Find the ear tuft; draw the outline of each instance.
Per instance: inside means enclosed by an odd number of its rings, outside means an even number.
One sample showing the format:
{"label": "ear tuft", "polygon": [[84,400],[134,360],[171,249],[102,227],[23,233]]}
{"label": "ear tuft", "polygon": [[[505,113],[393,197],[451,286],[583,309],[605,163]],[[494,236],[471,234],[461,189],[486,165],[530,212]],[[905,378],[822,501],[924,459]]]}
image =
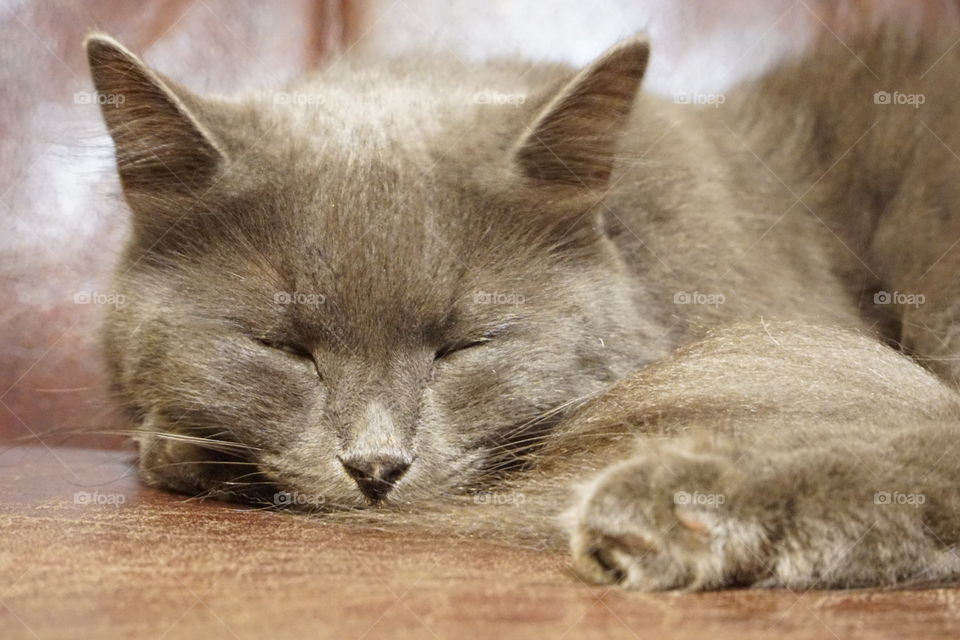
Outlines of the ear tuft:
{"label": "ear tuft", "polygon": [[179,192],[185,195],[200,195],[196,191],[216,173],[224,159],[223,153],[186,103],[199,104],[199,99],[148,68],[140,59],[111,37],[101,34],[90,34],[84,43],[101,111],[116,148],[117,162],[122,184],[128,196],[152,192]]}
{"label": "ear tuft", "polygon": [[514,148],[514,159],[522,174],[531,180],[552,185],[586,188],[601,188],[607,184],[613,167],[617,139],[627,122],[649,59],[649,45],[645,38],[635,38],[616,45],[579,73],[549,102]]}

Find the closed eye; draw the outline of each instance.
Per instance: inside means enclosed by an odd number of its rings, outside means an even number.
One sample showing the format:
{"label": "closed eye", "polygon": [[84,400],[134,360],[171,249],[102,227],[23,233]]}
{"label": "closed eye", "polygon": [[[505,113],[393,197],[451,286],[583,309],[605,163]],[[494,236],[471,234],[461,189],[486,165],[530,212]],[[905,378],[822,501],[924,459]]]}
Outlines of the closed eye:
{"label": "closed eye", "polygon": [[269,340],[267,339],[257,338],[256,341],[263,346],[271,349],[280,351],[295,356],[307,359],[313,360],[313,355],[306,349],[297,345]]}
{"label": "closed eye", "polygon": [[320,370],[315,357],[310,351],[303,347],[292,343],[280,342],[262,338],[253,338],[257,343],[273,351],[283,353],[290,357],[301,361],[313,367],[319,377],[322,377]]}
{"label": "closed eye", "polygon": [[480,338],[451,343],[436,351],[434,357],[435,361],[440,360],[452,354],[479,347],[488,343],[492,340],[492,336],[485,336]]}
{"label": "closed eye", "polygon": [[449,343],[434,353],[434,361],[440,360],[452,354],[482,346],[490,342],[496,337],[507,333],[513,322],[506,321],[490,329],[478,337]]}

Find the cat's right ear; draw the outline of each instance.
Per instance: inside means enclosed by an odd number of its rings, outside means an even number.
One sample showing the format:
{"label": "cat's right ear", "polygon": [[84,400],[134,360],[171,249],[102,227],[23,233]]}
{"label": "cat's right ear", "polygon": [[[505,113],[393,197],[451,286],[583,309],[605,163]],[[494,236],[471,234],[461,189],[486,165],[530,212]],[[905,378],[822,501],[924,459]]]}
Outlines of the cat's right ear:
{"label": "cat's right ear", "polygon": [[201,99],[154,72],[137,57],[115,40],[102,34],[94,34],[87,37],[85,45],[92,77],[103,116],[116,148],[117,166],[124,191],[129,199],[182,195],[188,197],[199,197],[225,162],[225,155],[196,113],[202,105]]}
{"label": "cat's right ear", "polygon": [[613,168],[617,142],[628,120],[649,60],[649,44],[644,37],[636,37],[617,44],[571,79],[542,109],[512,150],[512,158],[521,175],[532,183],[578,189],[594,189],[606,187]]}

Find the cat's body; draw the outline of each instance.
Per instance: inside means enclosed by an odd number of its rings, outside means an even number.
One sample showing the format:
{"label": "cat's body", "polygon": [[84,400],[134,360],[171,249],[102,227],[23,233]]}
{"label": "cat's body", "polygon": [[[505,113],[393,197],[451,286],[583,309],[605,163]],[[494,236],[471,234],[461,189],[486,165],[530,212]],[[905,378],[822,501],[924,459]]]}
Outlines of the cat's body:
{"label": "cat's body", "polygon": [[[560,539],[556,515],[566,509],[576,567],[584,576],[636,588],[717,587],[731,584],[848,586],[957,578],[960,535],[960,465],[950,453],[960,434],[954,323],[959,181],[960,115],[950,91],[960,60],[937,41],[923,46],[886,33],[850,49],[825,40],[814,54],[727,94],[719,106],[694,107],[636,93],[648,58],[645,42],[624,42],[579,74],[561,67],[495,62],[466,73],[460,63],[415,59],[362,67],[342,62],[283,91],[232,102],[197,98],[151,72],[110,39],[94,38],[87,44],[98,91],[127,97],[103,112],[117,145],[121,179],[135,216],[133,238],[115,281],[128,300],[109,318],[107,348],[118,392],[141,430],[141,473],[146,481],[182,491],[243,498],[258,488],[331,513],[374,505],[379,518],[417,517],[470,531],[482,525],[505,539],[553,545]],[[939,379],[881,342],[901,344],[943,377]],[[897,95],[924,96],[921,107],[898,103]]]}

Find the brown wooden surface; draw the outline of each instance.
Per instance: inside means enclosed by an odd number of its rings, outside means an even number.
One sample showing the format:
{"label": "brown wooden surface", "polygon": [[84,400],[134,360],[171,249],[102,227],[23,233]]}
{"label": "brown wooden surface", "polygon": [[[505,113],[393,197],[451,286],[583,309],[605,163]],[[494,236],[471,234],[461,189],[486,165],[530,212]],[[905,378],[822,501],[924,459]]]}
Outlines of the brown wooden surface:
{"label": "brown wooden surface", "polygon": [[[793,593],[786,591],[739,591],[705,594],[637,594],[586,586],[570,574],[563,556],[508,550],[491,544],[447,541],[325,525],[322,520],[284,513],[249,510],[213,502],[197,502],[139,486],[132,474],[130,453],[22,447],[0,453],[0,638],[349,638],[663,638],[667,639],[954,638],[960,636],[960,591]],[[96,491],[100,504],[81,504]]]}

